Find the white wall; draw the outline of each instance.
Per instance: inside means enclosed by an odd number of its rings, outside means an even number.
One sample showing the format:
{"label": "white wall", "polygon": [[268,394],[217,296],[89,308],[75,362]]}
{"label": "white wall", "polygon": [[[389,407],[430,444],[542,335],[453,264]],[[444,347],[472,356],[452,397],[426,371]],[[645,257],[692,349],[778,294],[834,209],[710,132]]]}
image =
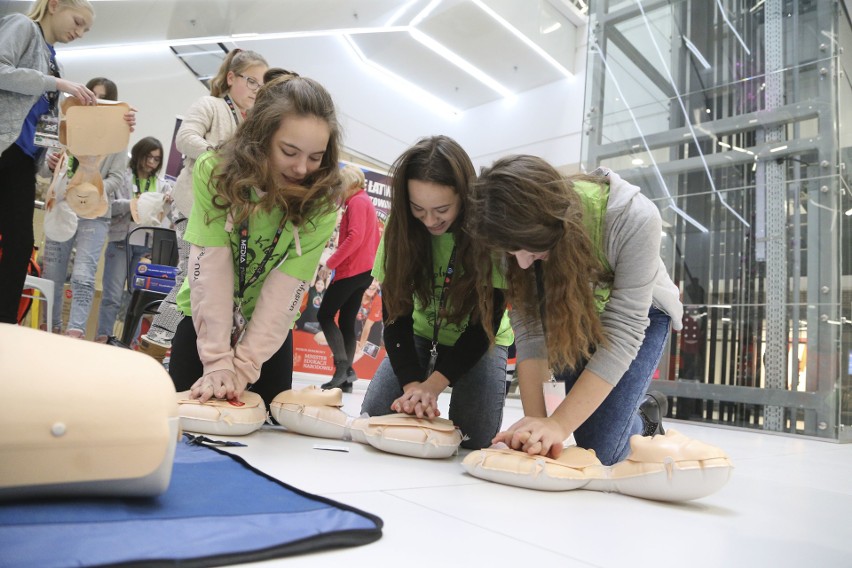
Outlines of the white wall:
{"label": "white wall", "polygon": [[74,51],[58,51],[58,58],[64,69],[64,76],[70,80],[84,83],[93,77],[102,76],[113,80],[118,86],[119,99],[127,102],[137,109],[137,128],[131,135],[130,146],[145,136],[156,136],[168,151],[175,125],[175,116],[184,113],[193,100],[209,92],[168,48],[158,48],[143,51],[126,49]]}
{"label": "white wall", "polygon": [[[454,137],[467,149],[477,167],[489,164],[499,156],[510,153],[532,153],[542,156],[557,166],[579,162],[584,92],[582,66],[578,71],[578,77],[553,83],[528,92],[511,101],[500,101],[469,110],[456,117],[441,114],[413,100],[395,83],[362,64],[343,42],[335,38],[306,38],[294,40],[271,40],[241,43],[240,47],[256,50],[264,55],[272,66],[280,66],[317,79],[328,88],[336,102],[344,130],[344,146],[379,163],[391,164],[402,151],[421,136],[443,134]],[[131,138],[131,144],[145,136],[156,136],[168,147],[172,137],[175,116],[183,113],[194,100],[208,91],[166,46],[144,50],[132,49],[60,51],[58,56],[68,79],[84,82],[95,76],[105,76],[118,83],[119,97],[138,108],[137,127]]]}

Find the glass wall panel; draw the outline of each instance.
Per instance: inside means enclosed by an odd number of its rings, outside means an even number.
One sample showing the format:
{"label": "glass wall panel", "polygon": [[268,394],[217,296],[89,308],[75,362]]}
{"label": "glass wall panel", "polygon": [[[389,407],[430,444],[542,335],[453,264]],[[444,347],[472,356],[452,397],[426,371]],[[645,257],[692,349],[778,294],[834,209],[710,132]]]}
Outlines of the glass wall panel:
{"label": "glass wall panel", "polygon": [[685,309],[682,331],[674,334],[654,387],[671,396],[671,413],[676,418],[852,441],[852,254],[849,239],[852,222],[852,84],[849,74],[852,34],[843,3],[805,0],[730,0],[612,1],[591,2],[583,156],[585,171],[606,164],[634,183],[659,206],[664,222],[662,256],[682,292]]}

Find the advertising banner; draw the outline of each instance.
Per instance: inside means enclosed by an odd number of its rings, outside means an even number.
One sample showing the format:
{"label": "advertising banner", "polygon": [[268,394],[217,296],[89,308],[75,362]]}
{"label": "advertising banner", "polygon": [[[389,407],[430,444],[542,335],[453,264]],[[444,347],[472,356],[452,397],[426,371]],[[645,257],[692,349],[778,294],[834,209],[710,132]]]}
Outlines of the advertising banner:
{"label": "advertising banner", "polygon": [[[316,317],[325,290],[335,277],[333,273],[327,281],[316,277],[303,303],[300,317],[294,329],[294,372],[300,372],[331,376],[334,372],[333,357]],[[382,340],[383,332],[380,285],[374,280],[362,297],[361,307],[356,318],[356,348],[353,368],[360,379],[371,379],[386,353]],[[373,201],[379,220],[379,227],[382,232],[390,209],[390,178],[386,174],[359,166],[364,172],[366,180],[366,191]],[[339,224],[322,257],[327,259],[333,252],[337,241]]]}

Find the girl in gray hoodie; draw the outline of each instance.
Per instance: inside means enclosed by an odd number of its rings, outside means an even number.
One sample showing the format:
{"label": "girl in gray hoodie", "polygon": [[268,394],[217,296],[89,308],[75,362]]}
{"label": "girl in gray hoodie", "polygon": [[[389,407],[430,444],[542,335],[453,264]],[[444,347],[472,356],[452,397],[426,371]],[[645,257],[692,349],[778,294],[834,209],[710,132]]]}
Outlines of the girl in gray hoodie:
{"label": "girl in gray hoodie", "polygon": [[[529,453],[558,457],[564,442],[572,433],[579,447],[593,450],[604,465],[612,465],[628,456],[630,436],[662,433],[660,418],[665,412],[665,397],[645,395],[666,343],[671,325],[679,330],[683,313],[678,289],[668,275],[659,254],[662,224],[658,208],[638,190],[610,170],[600,169],[592,175],[567,178],[542,159],[532,156],[509,156],[484,169],[475,184],[470,229],[476,241],[501,257],[506,268],[517,355],[517,372],[525,417],[492,440]],[[552,374],[565,383],[567,394],[548,418],[544,390]],[[482,303],[487,316],[489,290],[484,291]],[[484,255],[483,270],[490,270],[489,254]]]}

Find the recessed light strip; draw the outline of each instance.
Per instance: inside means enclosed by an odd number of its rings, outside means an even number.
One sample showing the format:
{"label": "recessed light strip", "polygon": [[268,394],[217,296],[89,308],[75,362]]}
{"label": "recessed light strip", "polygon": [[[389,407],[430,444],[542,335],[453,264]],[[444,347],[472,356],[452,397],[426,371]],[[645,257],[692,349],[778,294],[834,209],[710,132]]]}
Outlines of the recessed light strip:
{"label": "recessed light strip", "polygon": [[481,70],[434,39],[426,34],[414,28],[409,28],[409,33],[412,38],[432,51],[470,75],[502,96],[507,98],[513,96],[512,92]]}
{"label": "recessed light strip", "polygon": [[160,47],[167,48],[174,46],[178,46],[230,42],[237,40],[241,42],[248,42],[281,39],[290,39],[337,36],[387,33],[392,32],[404,32],[408,30],[408,26],[393,26],[382,28],[349,28],[286,32],[247,34],[241,33],[225,36],[212,36],[176,39],[147,42],[135,42],[108,44],[88,47],[64,47],[57,49],[63,53],[97,52],[103,50],[112,50],[118,48],[130,48],[139,47],[142,52]]}
{"label": "recessed light strip", "polygon": [[433,0],[409,22],[409,26],[416,26],[426,18],[441,2],[441,0]]}
{"label": "recessed light strip", "polygon": [[476,5],[493,19],[514,35],[565,76],[569,78],[573,78],[574,74],[564,67],[542,48],[530,39],[480,0],[471,0]]}
{"label": "recessed light strip", "polygon": [[418,0],[409,0],[397,10],[385,24],[385,27],[389,27],[394,25],[405,13],[413,4],[417,3]]}
{"label": "recessed light strip", "polygon": [[362,63],[385,76],[391,80],[395,87],[400,88],[408,95],[420,103],[452,118],[457,118],[461,114],[460,110],[448,104],[439,98],[424,90],[382,66],[368,59],[349,35],[345,35],[341,37],[357,56]]}

